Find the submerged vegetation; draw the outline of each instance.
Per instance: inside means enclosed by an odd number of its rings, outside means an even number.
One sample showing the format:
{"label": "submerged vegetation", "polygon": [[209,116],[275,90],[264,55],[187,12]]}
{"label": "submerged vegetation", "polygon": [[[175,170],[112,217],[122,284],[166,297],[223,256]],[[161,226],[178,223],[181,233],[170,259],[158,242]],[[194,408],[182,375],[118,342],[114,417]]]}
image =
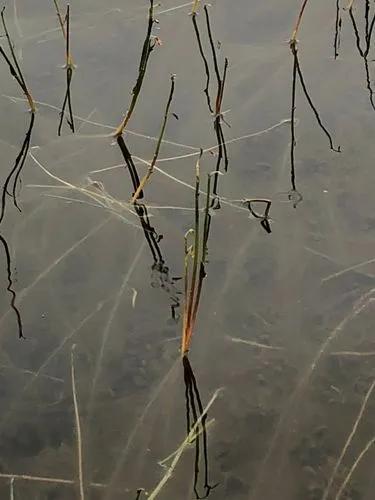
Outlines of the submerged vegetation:
{"label": "submerged vegetation", "polygon": [[[301,94],[309,115],[328,143],[329,152],[342,153],[325,121],[330,115],[313,100],[298,36],[307,14],[308,0],[302,0],[289,43],[292,67],[287,106],[288,118],[257,132],[227,138],[235,127],[236,115],[227,120],[226,97],[239,66],[231,61],[241,44],[216,41],[215,6],[197,0],[172,7],[149,1],[133,11],[142,20],[141,47],[137,47],[136,77],[131,66],[116,60],[116,70],[134,82],[128,106],[116,128],[90,119],[101,103],[85,118],[74,113],[80,104],[75,89],[88,61],[82,60],[77,75],[74,60],[80,55],[78,42],[71,51],[71,35],[82,28],[71,17],[70,5],[53,0],[49,6],[57,27],[46,32],[65,44],[65,91],[61,106],[35,101],[26,80],[17,47],[27,43],[19,33],[15,44],[2,9],[1,13],[4,47],[0,46],[4,66],[16,82],[30,108],[30,120],[20,150],[10,168],[5,164],[0,213],[0,242],[4,251],[7,299],[20,338],[33,339],[42,317],[52,334],[50,353],[34,370],[24,370],[20,376],[30,376],[0,420],[0,451],[9,444],[2,437],[29,391],[41,379],[58,387],[46,405],[50,421],[67,404],[75,436],[50,437],[44,448],[27,436],[33,447],[44,452],[46,462],[63,450],[63,459],[74,463],[74,478],[11,472],[2,466],[0,478],[9,481],[9,497],[15,499],[20,485],[31,483],[67,488],[67,497],[88,498],[118,499],[183,498],[167,490],[172,484],[187,497],[274,499],[294,498],[333,500],[355,497],[354,475],[375,443],[373,436],[353,449],[370,406],[375,382],[361,366],[355,386],[356,399],[348,419],[340,406],[353,382],[346,374],[337,383],[335,370],[340,372],[346,360],[372,359],[375,350],[335,346],[337,340],[368,311],[374,300],[373,275],[361,271],[375,259],[337,269],[337,260],[304,244],[304,251],[336,266],[316,287],[308,267],[299,270],[292,243],[305,209],[305,193],[296,163],[299,98]],[[61,226],[68,218],[67,211],[60,217],[53,202],[82,208],[82,226],[95,213],[106,214],[102,221],[89,228],[39,273],[17,295],[13,259],[19,257],[6,237],[12,199],[21,233],[40,207],[29,203],[21,216],[20,185],[29,159],[38,183],[27,185],[46,194],[52,222]],[[162,73],[155,52],[164,51],[157,15],[172,13],[179,9],[186,11],[188,41],[182,42],[196,55],[200,88],[187,91],[175,73]],[[375,16],[370,0],[352,1],[344,7],[339,0],[334,4],[334,54],[330,37],[331,60],[342,57],[344,14],[348,16],[354,32],[356,49],[363,61],[370,104],[374,110],[370,55]],[[47,305],[25,305],[25,323],[20,305],[33,292],[43,294],[36,286],[89,239],[85,259],[77,259],[75,272],[64,269],[61,273],[67,302],[72,301],[70,314],[62,314],[58,321],[49,319]],[[311,400],[328,399],[327,412],[342,415],[337,436],[346,438],[337,449],[323,424],[308,435],[299,414],[310,413],[302,397],[310,392]],[[287,123],[290,142],[282,135],[269,146],[262,146],[261,162],[253,161],[246,149],[237,157],[234,145],[250,139],[258,140]],[[285,361],[291,328],[304,330],[308,321],[319,323],[318,333],[306,332],[301,357],[309,361],[301,368],[298,351],[294,367]],[[60,114],[51,144],[56,163],[51,166],[43,155],[44,128],[37,106]],[[284,151],[287,173],[280,167],[280,177],[291,185],[283,206],[270,182],[268,156],[272,148],[276,164]],[[334,283],[350,275],[355,283],[339,301],[345,312],[331,316],[325,303],[332,287],[335,303],[338,299]],[[227,373],[233,387],[244,384],[222,404],[218,399],[227,380],[206,381],[211,365]],[[150,263],[146,266],[151,287],[137,288],[130,282],[146,248]],[[197,147],[179,143],[180,123],[188,120],[201,142]],[[156,137],[129,130],[137,119],[157,128]],[[195,92],[200,114],[200,126],[191,105],[180,113],[181,102]],[[153,87],[155,98],[143,109],[142,101],[159,69],[161,84]],[[306,224],[314,242],[323,240],[323,229],[306,217]],[[281,236],[278,222],[286,209],[293,228]],[[100,6],[101,31],[109,13],[121,17],[124,12]],[[251,338],[240,338],[238,331],[224,332],[225,346],[218,345],[218,330],[243,329]],[[158,460],[159,451],[171,448],[166,435],[181,444],[164,459]],[[210,417],[217,407],[217,415],[226,411],[234,429]],[[305,210],[319,211],[320,184]],[[109,134],[82,134],[82,126],[109,128]],[[91,445],[103,451],[103,471],[90,454]],[[249,469],[232,476],[231,460],[240,468],[250,452]],[[102,161],[110,161],[109,145],[123,163],[103,168]],[[36,254],[54,244],[43,232]],[[279,250],[288,256],[276,270],[273,253]],[[119,328],[118,345],[108,346],[112,327]],[[101,259],[94,271],[86,266],[97,250]],[[309,302],[317,287],[320,295],[315,313]],[[163,166],[179,162],[185,166],[176,174]],[[101,325],[97,314],[110,306],[105,326]],[[229,281],[235,283],[233,295],[224,309]],[[301,298],[294,272],[309,291]],[[159,465],[156,473],[138,474],[151,464]],[[321,226],[335,214],[325,206]],[[259,186],[252,181],[259,168],[261,192],[251,196]],[[127,264],[117,291],[118,266]],[[346,192],[339,210],[354,218],[346,205]],[[180,187],[190,193],[176,206]],[[296,477],[295,486],[284,480],[285,471]],[[359,24],[354,10],[364,7],[364,17]],[[244,116],[249,114],[241,95],[238,102]],[[107,438],[116,442],[113,450],[104,449]],[[130,306],[116,321],[127,296]],[[72,134],[61,138],[65,120]],[[42,359],[33,344],[30,359]],[[250,236],[253,228],[259,238],[259,249]],[[162,204],[154,202],[155,191],[162,192]],[[122,32],[121,50],[126,51],[126,31]],[[4,363],[13,361],[4,344]],[[97,247],[93,240],[101,231],[105,234]],[[211,284],[218,273],[223,275],[218,287]],[[160,177],[174,182],[163,186],[158,188]],[[109,100],[110,104],[122,109],[126,103]],[[87,29],[96,29],[86,12]],[[88,345],[75,338],[82,330]],[[104,363],[106,350],[111,351],[108,366]],[[94,306],[89,301],[90,292],[98,299]],[[106,183],[96,176],[110,173]],[[273,302],[280,302],[280,311],[273,311]],[[17,27],[17,7],[14,1],[14,22]],[[38,176],[46,177],[51,184],[42,184]],[[148,309],[147,294],[151,294],[152,309]],[[77,165],[85,163],[84,177]],[[44,372],[55,367],[57,376]],[[136,436],[142,451],[134,449]],[[304,312],[296,315],[296,302]],[[69,330],[61,335],[60,323]],[[100,165],[91,165],[97,154]],[[323,396],[314,386],[323,385]],[[72,103],[73,74],[75,111]],[[116,232],[108,226],[117,221]],[[334,326],[324,324],[326,315]],[[160,321],[164,331],[157,337]],[[249,440],[241,437],[245,427]],[[142,159],[146,150],[151,160]],[[371,232],[373,220],[366,221]],[[212,146],[204,146],[208,136]],[[172,320],[166,319],[168,306]],[[176,156],[174,148],[184,151]],[[149,289],[160,288],[164,294]],[[0,319],[3,326],[7,312]]]}
{"label": "submerged vegetation", "polygon": [[[17,187],[21,179],[21,174],[26,161],[30,146],[33,128],[35,122],[36,106],[22,71],[16,55],[13,43],[8,30],[5,18],[5,6],[1,11],[1,20],[9,50],[10,55],[9,57],[2,46],[0,46],[0,52],[5,61],[12,76],[16,81],[26,97],[28,103],[30,108],[30,119],[27,131],[20,150],[17,156],[13,166],[9,172],[3,184],[1,197],[0,226],[4,220],[7,202],[7,197],[12,198],[14,206],[21,212],[17,199]],[[11,256],[6,239],[0,233],[0,239],[3,246],[6,258],[7,267],[8,285],[7,289],[11,294],[12,298],[10,304],[15,314],[17,322],[19,338],[24,338],[22,321],[20,312],[16,304],[16,294],[13,288]]]}
{"label": "submerged vegetation", "polygon": [[54,0],[55,7],[63,38],[65,42],[65,59],[66,81],[66,90],[60,114],[60,119],[58,127],[58,135],[60,137],[65,114],[66,108],[67,106],[68,108],[69,117],[67,118],[67,122],[72,133],[76,132],[75,131],[74,118],[72,106],[71,85],[73,76],[74,66],[70,46],[70,5],[68,4],[66,8],[66,13],[63,20],[57,0]]}
{"label": "submerged vegetation", "polygon": [[290,151],[291,181],[291,188],[288,199],[292,201],[294,208],[296,208],[299,202],[303,199],[302,194],[298,191],[296,183],[295,158],[296,139],[295,130],[296,120],[295,116],[296,108],[296,91],[297,81],[299,81],[303,91],[303,93],[314,115],[319,126],[328,139],[330,148],[332,151],[341,152],[340,146],[336,147],[334,146],[332,136],[323,123],[320,117],[320,115],[311,98],[304,79],[299,60],[298,53],[298,46],[297,37],[299,29],[308,0],[304,0],[301,7],[289,44],[293,59],[292,82],[291,116],[291,147]]}

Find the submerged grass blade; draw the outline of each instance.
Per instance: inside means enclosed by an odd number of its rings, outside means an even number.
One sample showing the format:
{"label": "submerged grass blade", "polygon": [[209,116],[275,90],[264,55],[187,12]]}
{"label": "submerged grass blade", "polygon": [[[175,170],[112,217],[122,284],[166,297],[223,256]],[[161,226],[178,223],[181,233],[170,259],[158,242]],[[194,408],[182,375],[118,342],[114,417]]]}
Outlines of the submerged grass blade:
{"label": "submerged grass blade", "polygon": [[375,386],[375,381],[373,381],[371,385],[366,394],[361,406],[360,410],[354,423],[351,431],[347,439],[338,459],[332,472],[329,480],[321,500],[327,500],[333,483],[337,473],[341,465],[343,459],[351,443],[360,423],[367,406],[369,400]]}
{"label": "submerged grass blade", "polygon": [[74,354],[76,346],[77,345],[73,344],[71,350],[71,376],[72,392],[74,408],[76,430],[77,446],[78,475],[79,489],[80,496],[80,500],[85,500],[85,495],[83,477],[83,464],[82,443],[82,439],[81,424],[78,403],[78,399],[77,395],[75,373]]}

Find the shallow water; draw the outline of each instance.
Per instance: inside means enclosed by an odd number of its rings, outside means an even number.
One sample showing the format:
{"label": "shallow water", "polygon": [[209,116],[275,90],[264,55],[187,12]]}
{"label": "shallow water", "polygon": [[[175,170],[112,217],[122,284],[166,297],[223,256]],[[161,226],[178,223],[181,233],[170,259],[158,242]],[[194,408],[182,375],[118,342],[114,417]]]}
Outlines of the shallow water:
{"label": "shallow water", "polygon": [[[65,91],[64,44],[52,2],[18,0],[7,5],[8,27],[38,109],[18,198],[23,212],[18,212],[9,196],[1,231],[10,249],[12,279],[26,340],[19,339],[15,311],[10,307],[5,254],[1,268],[3,288],[0,298],[1,347],[0,498],[61,500],[79,498],[76,420],[72,392],[72,355],[81,430],[85,499],[136,499],[151,493],[169,469],[158,464],[180,446],[186,436],[185,386],[180,355],[181,319],[171,319],[171,306],[183,301],[183,273],[185,232],[194,226],[195,165],[200,149],[217,145],[212,120],[203,91],[206,80],[188,5],[169,0],[156,7],[155,33],[162,43],[152,53],[141,93],[125,137],[141,177],[153,155],[173,73],[177,75],[170,117],[154,175],[144,189],[151,224],[162,238],[158,245],[163,257],[163,273],[155,263],[138,218],[128,204],[133,188],[120,151],[111,135],[129,104],[146,31],[148,2],[78,0],[71,7],[71,46],[75,67],[71,92],[77,132],[72,135],[65,121],[61,138],[57,137],[59,113]],[[375,265],[374,256],[374,113],[369,98],[363,61],[358,52],[348,12],[341,8],[342,24],[340,56],[334,61],[335,2],[308,2],[299,34],[299,60],[310,95],[341,153],[333,152],[298,85],[296,97],[296,186],[304,199],[294,208],[290,200],[290,132],[292,57],[287,43],[300,6],[298,0],[216,2],[208,9],[221,69],[227,56],[229,64],[222,111],[230,127],[223,124],[229,159],[228,173],[219,177],[220,210],[212,211],[207,272],[189,356],[204,407],[218,388],[223,388],[208,413],[209,481],[214,487],[209,498],[239,500],[289,500],[335,498],[359,455],[370,444],[340,498],[368,500],[373,498],[374,397],[370,394],[358,426],[333,478],[333,472],[374,379],[372,330]],[[22,93],[2,60],[0,141],[3,183],[21,147],[30,120]],[[194,445],[186,449],[158,498],[169,500],[194,498]],[[240,201],[249,198],[271,199],[271,235]],[[202,7],[197,19],[210,68],[213,102],[217,91]],[[215,170],[217,155],[215,148],[201,157],[201,183],[205,190],[206,173]],[[357,0],[354,12],[363,41],[365,0]],[[204,461],[200,461],[199,489],[204,492]],[[368,56],[370,73],[374,65],[371,49]]]}

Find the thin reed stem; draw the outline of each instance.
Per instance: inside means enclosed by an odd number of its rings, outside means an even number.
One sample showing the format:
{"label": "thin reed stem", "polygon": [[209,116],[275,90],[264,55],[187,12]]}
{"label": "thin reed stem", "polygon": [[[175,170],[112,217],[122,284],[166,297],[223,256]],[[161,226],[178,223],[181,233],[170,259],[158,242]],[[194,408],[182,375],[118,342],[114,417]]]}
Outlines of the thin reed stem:
{"label": "thin reed stem", "polygon": [[35,114],[36,108],[34,100],[29,89],[27,85],[21,69],[14,51],[14,45],[11,39],[6,25],[4,11],[5,13],[5,5],[1,11],[1,18],[2,24],[8,44],[8,46],[11,56],[12,62],[6,54],[3,48],[0,46],[0,52],[6,61],[9,68],[11,74],[16,80],[26,97],[30,107],[30,111]]}
{"label": "thin reed stem", "polygon": [[74,358],[74,353],[76,345],[73,343],[71,351],[71,372],[72,392],[74,408],[75,420],[76,427],[77,447],[78,473],[79,486],[80,500],[85,500],[85,494],[83,476],[83,465],[82,442],[82,438],[80,418],[78,404],[77,392],[76,387],[75,371]]}
{"label": "thin reed stem", "polygon": [[193,12],[192,17],[192,21],[197,41],[200,55],[203,61],[206,77],[206,85],[204,89],[204,92],[206,96],[207,103],[209,110],[213,115],[214,112],[211,103],[211,98],[209,93],[210,79],[210,71],[208,63],[207,58],[204,52],[202,43],[199,29],[196,17],[197,17],[196,12]]}
{"label": "thin reed stem", "polygon": [[[29,126],[27,131],[19,153],[15,161],[14,165],[9,173],[6,178],[2,188],[0,212],[0,225],[5,217],[6,205],[6,199],[7,195],[13,198],[13,202],[16,208],[21,211],[17,201],[16,191],[18,182],[26,160],[29,151],[31,139],[32,131],[34,126],[35,118],[35,114],[31,112]],[[12,192],[8,189],[13,178],[13,183]]]}
{"label": "thin reed stem", "polygon": [[365,17],[365,45],[362,49],[361,43],[361,39],[358,28],[357,23],[355,19],[352,6],[353,5],[352,1],[348,7],[349,15],[353,28],[356,44],[357,49],[360,56],[363,60],[365,72],[366,80],[366,86],[368,90],[369,94],[370,104],[375,111],[374,92],[372,86],[369,66],[368,61],[368,56],[370,49],[375,20],[375,13],[373,16],[371,22],[369,18],[370,12],[370,6],[366,0]]}
{"label": "thin reed stem", "polygon": [[342,20],[340,12],[340,0],[336,0],[336,13],[335,26],[334,47],[334,57],[336,60],[339,54],[339,53],[341,42],[341,38]]}
{"label": "thin reed stem", "polygon": [[131,199],[131,203],[135,203],[138,198],[146,184],[149,180],[153,173],[158,158],[166,127],[169,115],[170,106],[172,101],[175,87],[175,77],[173,74],[171,77],[171,85],[168,99],[165,110],[164,117],[161,128],[158,141],[156,147],[151,163],[145,176],[143,177]]}
{"label": "thin reed stem", "polygon": [[[165,473],[156,486],[150,493],[147,500],[154,500],[160,493],[164,488],[167,483],[171,478],[184,452],[196,438],[198,434],[203,431],[200,428],[201,421],[204,417],[217,398],[221,390],[217,390],[212,397],[195,423],[192,427],[189,433],[176,451],[172,453],[169,457],[161,462],[163,465],[170,460],[171,460],[170,464],[167,468]],[[211,422],[206,423],[206,428]]]}
{"label": "thin reed stem", "polygon": [[300,27],[301,22],[303,17],[304,11],[308,2],[308,0],[303,0],[297,19],[294,29],[292,33],[291,39],[291,43],[296,43],[297,39],[297,35]]}
{"label": "thin reed stem", "polygon": [[68,107],[69,118],[66,120],[73,134],[75,133],[74,114],[73,114],[71,94],[71,86],[74,70],[74,66],[70,48],[70,6],[68,3],[65,18],[65,24],[62,20],[60,11],[56,0],[55,1],[56,9],[62,32],[63,37],[66,43],[65,50],[66,87],[66,89],[63,102],[60,113],[60,118],[58,126],[58,136],[61,135],[62,128],[66,107]]}
{"label": "thin reed stem", "polygon": [[62,32],[65,39],[66,39],[65,20],[63,20],[59,6],[57,0],[53,0],[55,6],[56,12],[60,26]]}
{"label": "thin reed stem", "polygon": [[200,5],[200,0],[194,0],[194,1],[191,13],[193,17],[196,15]]}
{"label": "thin reed stem", "polygon": [[329,142],[330,149],[338,153],[342,151],[339,145],[337,148],[334,147],[333,140],[331,135],[327,129],[323,124],[317,109],[313,103],[309,93],[307,89],[306,85],[300,65],[298,55],[296,50],[295,55],[295,59],[297,67],[297,71],[302,88],[305,96],[314,114],[319,126],[327,137]]}
{"label": "thin reed stem", "polygon": [[[210,44],[215,72],[217,81],[217,91],[215,104],[214,125],[214,130],[216,135],[217,141],[218,155],[216,165],[216,172],[219,173],[222,161],[224,160],[224,167],[225,173],[228,169],[229,161],[227,151],[226,143],[222,127],[223,116],[222,111],[222,104],[223,100],[225,83],[227,74],[228,64],[228,60],[226,57],[224,63],[223,76],[220,73],[217,54],[212,32],[208,7],[206,4],[204,8],[206,20],[207,31]],[[213,209],[218,209],[221,207],[218,193],[218,176],[216,176],[214,180],[213,190],[212,191],[215,196],[212,205]]]}
{"label": "thin reed stem", "polygon": [[148,24],[146,36],[143,46],[138,72],[138,77],[132,92],[132,99],[126,114],[114,133],[114,137],[116,138],[122,135],[134,111],[142,88],[143,82],[145,76],[150,55],[155,46],[156,42],[152,40],[152,30],[154,22],[154,0],[150,0],[149,14],[148,19]]}
{"label": "thin reed stem", "polygon": [[[203,153],[202,151],[196,163],[195,172],[195,218],[195,223],[194,230],[190,231],[194,234],[194,243],[192,247],[188,247],[187,242],[187,236],[185,236],[185,286],[184,317],[181,352],[183,356],[188,352],[191,340],[193,324],[192,323],[192,311],[194,310],[196,297],[196,287],[198,264],[200,256],[199,245],[199,210],[200,176],[200,161]],[[189,262],[192,258],[192,271],[190,283],[189,282]]]}
{"label": "thin reed stem", "polygon": [[[296,186],[295,161],[295,150],[296,146],[295,127],[296,96],[297,67],[298,66],[297,55],[297,49],[295,45],[291,45],[291,48],[293,56],[292,86],[291,107],[291,117],[290,121],[291,133],[290,156],[290,163],[291,169],[290,173],[291,181],[291,187],[292,193],[298,193]],[[299,200],[294,203],[295,208],[296,206]]]}

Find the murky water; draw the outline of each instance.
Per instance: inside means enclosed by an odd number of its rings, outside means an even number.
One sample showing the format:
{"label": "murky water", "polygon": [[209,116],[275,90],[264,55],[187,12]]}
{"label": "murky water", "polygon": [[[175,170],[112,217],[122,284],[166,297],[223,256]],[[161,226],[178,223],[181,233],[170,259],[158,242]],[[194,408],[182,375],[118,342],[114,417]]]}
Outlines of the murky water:
{"label": "murky water", "polygon": [[[168,0],[156,5],[153,35],[158,37],[150,57],[139,99],[124,136],[141,179],[153,157],[170,88],[170,74],[176,74],[175,90],[155,172],[144,188],[147,216],[128,203],[134,190],[120,150],[112,136],[131,100],[147,27],[149,2],[79,0],[70,6],[70,43],[75,66],[71,87],[75,135],[64,118],[61,137],[57,135],[60,111],[66,90],[65,44],[53,2],[11,0],[5,13],[15,52],[38,108],[26,161],[15,190],[21,213],[8,193],[0,232],[9,249],[10,267],[2,244],[0,329],[0,498],[18,499],[143,499],[154,494],[165,500],[189,499],[207,493],[215,500],[373,499],[374,419],[374,342],[372,332],[375,265],[374,247],[375,113],[371,103],[374,66],[371,42],[374,3],[357,0],[349,13],[339,1],[341,44],[334,59],[336,2],[308,2],[298,36],[298,60],[309,95],[340,153],[332,151],[297,78],[295,101],[295,179],[291,179],[291,111],[293,58],[288,43],[300,6],[300,0],[213,1],[208,12],[221,77],[226,56],[229,62],[220,112],[228,159],[228,171],[217,178],[221,209],[211,211],[206,273],[189,355],[193,376],[184,371],[180,352],[184,290],[184,234],[194,226],[195,167],[201,147],[201,190],[206,191],[206,173],[214,171],[219,157],[213,119],[204,91],[207,76],[190,14],[192,4]],[[1,126],[2,183],[6,181],[23,143],[31,118],[22,91],[1,59]],[[211,106],[215,107],[217,86],[203,3],[195,19],[210,72]],[[181,454],[170,455],[186,440],[188,411],[191,426],[214,395],[218,394],[199,428],[199,455],[193,437]],[[271,200],[270,219],[255,218],[241,200],[257,198]],[[290,195],[293,184],[303,198],[294,208]],[[18,310],[26,339],[19,339]],[[263,215],[264,203],[250,207]],[[12,308],[12,290],[17,294]]]}

